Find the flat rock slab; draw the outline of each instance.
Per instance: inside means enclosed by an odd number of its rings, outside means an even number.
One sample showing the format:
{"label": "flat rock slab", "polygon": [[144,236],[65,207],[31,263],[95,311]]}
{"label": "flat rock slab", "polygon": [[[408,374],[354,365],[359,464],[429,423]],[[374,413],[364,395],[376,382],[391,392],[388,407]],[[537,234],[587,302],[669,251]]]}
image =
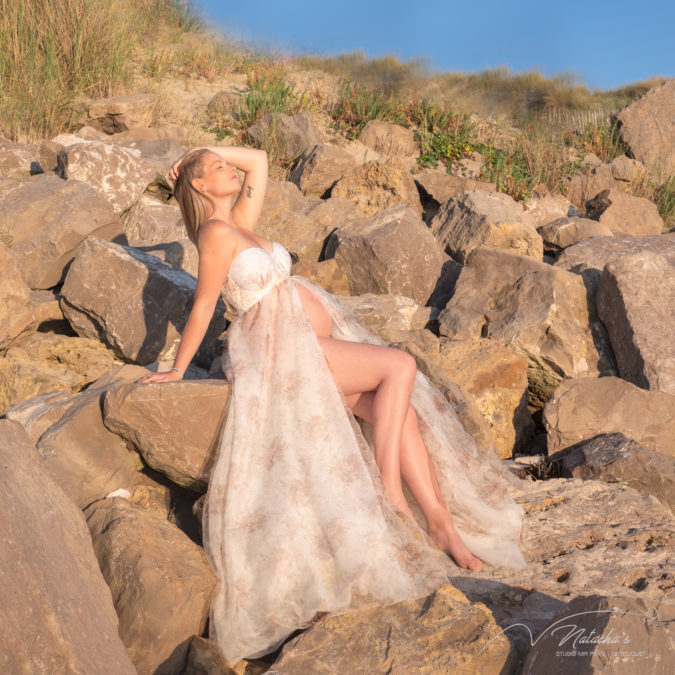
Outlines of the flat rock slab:
{"label": "flat rock slab", "polygon": [[101,672],[101,665],[105,663],[105,673],[134,675],[136,671],[118,634],[118,622],[110,590],[101,574],[83,514],[39,463],[39,456],[25,430],[16,421],[0,420],[0,487],[3,497],[0,503],[0,529],[3,541],[0,551],[0,623],[5,629],[0,656],[0,669],[4,673],[47,673],[55,675],[87,674]]}
{"label": "flat rock slab", "polygon": [[529,566],[523,569],[485,566],[476,573],[459,568],[450,582],[465,593],[470,600],[483,602],[491,609],[497,622],[523,657],[530,650],[532,643],[571,600],[579,595],[597,594],[610,596],[618,594],[642,600],[664,618],[675,619],[675,521],[670,510],[650,495],[641,494],[627,486],[590,480],[560,478],[523,484],[522,489],[514,488],[513,496],[525,509],[525,522],[521,547]]}

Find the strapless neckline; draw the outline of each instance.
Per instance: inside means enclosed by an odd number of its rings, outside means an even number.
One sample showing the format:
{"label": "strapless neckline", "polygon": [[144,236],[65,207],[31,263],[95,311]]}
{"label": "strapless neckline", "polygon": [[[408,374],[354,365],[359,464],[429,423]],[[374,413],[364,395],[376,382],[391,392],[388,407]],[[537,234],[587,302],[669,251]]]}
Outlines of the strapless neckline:
{"label": "strapless neckline", "polygon": [[252,251],[260,251],[268,256],[272,257],[276,251],[278,246],[282,246],[278,242],[274,241],[272,243],[272,251],[268,251],[260,246],[251,246],[244,249],[238,253],[232,261],[227,275],[228,278],[231,279],[232,270],[239,259],[246,253]]}

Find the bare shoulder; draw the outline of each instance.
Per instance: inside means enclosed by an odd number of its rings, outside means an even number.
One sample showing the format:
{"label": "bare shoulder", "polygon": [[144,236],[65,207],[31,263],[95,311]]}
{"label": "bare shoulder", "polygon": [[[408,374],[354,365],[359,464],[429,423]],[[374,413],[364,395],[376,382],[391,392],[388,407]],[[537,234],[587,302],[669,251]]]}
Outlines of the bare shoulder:
{"label": "bare shoulder", "polygon": [[198,249],[200,256],[205,255],[212,255],[216,254],[221,256],[229,254],[236,248],[240,234],[231,224],[223,220],[216,218],[212,218],[203,224],[200,228],[198,234]]}

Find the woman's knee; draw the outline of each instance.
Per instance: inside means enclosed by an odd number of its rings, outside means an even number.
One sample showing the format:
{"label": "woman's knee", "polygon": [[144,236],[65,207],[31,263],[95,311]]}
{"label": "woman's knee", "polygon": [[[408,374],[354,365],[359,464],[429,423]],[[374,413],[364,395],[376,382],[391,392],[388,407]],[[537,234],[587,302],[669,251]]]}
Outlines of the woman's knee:
{"label": "woman's knee", "polygon": [[417,370],[417,366],[415,358],[405,351],[397,349],[392,349],[393,355],[391,366],[392,373],[406,380],[414,380]]}

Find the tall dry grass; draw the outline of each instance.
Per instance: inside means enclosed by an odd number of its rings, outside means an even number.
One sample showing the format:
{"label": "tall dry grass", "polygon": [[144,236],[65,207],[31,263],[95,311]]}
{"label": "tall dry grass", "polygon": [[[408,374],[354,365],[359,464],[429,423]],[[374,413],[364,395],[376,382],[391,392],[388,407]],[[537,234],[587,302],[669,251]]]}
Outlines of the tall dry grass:
{"label": "tall dry grass", "polygon": [[16,140],[32,140],[54,134],[73,125],[79,116],[78,103],[85,98],[107,96],[124,92],[131,82],[140,47],[149,39],[155,41],[161,31],[170,31],[175,35],[195,29],[199,22],[189,3],[177,0],[0,0],[0,134]]}

